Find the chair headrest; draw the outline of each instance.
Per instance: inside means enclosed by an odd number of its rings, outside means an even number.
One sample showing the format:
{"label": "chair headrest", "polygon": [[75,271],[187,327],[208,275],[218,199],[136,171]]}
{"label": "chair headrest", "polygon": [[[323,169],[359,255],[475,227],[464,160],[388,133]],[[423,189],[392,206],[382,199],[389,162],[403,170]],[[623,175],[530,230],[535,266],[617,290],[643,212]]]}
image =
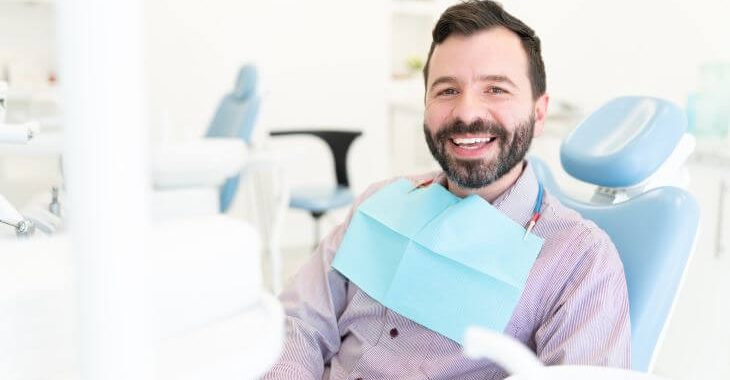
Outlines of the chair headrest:
{"label": "chair headrest", "polygon": [[235,98],[242,99],[250,97],[256,89],[258,77],[256,67],[252,64],[245,64],[239,71],[234,90],[231,95]]}
{"label": "chair headrest", "polygon": [[561,162],[566,172],[580,180],[603,187],[620,188],[630,187],[639,184],[653,174],[672,153],[686,130],[687,122],[685,113],[677,106],[665,100],[651,97],[630,96],[613,99],[586,118],[570,133],[561,146]]}

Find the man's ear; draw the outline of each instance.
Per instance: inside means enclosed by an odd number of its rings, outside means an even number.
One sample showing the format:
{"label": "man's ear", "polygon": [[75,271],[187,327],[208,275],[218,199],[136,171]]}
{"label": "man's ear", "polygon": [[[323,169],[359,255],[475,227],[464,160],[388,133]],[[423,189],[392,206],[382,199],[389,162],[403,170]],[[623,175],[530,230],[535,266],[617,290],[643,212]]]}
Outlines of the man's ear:
{"label": "man's ear", "polygon": [[533,137],[539,137],[543,132],[547,116],[547,112],[549,100],[549,96],[546,92],[535,101],[533,113],[535,120]]}

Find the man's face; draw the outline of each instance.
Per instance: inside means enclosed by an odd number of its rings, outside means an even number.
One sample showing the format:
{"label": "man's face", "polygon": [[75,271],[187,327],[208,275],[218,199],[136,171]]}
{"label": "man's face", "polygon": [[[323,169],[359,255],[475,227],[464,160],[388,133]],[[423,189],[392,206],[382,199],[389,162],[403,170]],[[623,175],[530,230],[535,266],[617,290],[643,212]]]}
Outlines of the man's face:
{"label": "man's face", "polygon": [[531,85],[528,74],[528,59],[518,36],[505,28],[498,27],[467,36],[452,35],[435,48],[430,61],[426,94],[426,104],[424,120],[424,133],[430,150],[450,179],[465,188],[480,188],[488,185],[498,179],[523,160],[533,136],[541,134],[547,105],[547,95],[533,100]]}

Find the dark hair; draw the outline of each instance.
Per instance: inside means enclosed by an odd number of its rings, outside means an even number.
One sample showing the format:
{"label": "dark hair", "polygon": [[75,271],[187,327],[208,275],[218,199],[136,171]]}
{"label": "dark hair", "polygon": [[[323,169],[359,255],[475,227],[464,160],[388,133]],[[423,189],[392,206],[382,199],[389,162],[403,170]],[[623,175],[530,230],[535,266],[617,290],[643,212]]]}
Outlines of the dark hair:
{"label": "dark hair", "polygon": [[497,27],[503,27],[517,34],[520,39],[528,57],[529,70],[528,75],[531,83],[533,100],[545,93],[546,87],[546,79],[544,65],[541,54],[541,46],[539,38],[531,28],[504,10],[500,4],[489,0],[480,1],[476,0],[470,0],[450,7],[441,15],[432,32],[433,39],[423,71],[425,86],[428,86],[428,72],[431,58],[436,46],[440,44],[453,34],[468,36],[480,31],[487,30]]}

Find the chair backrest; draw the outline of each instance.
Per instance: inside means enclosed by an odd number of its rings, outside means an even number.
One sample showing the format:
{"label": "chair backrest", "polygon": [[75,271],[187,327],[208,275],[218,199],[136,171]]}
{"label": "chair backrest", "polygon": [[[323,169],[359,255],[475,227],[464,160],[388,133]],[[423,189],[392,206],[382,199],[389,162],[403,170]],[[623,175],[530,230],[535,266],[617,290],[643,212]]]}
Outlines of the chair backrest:
{"label": "chair backrest", "polygon": [[[224,96],[206,133],[206,137],[217,137],[240,138],[249,145],[259,110],[261,100],[257,92],[258,75],[255,65],[246,64],[239,71],[235,86],[231,93]],[[237,192],[240,174],[228,179],[221,188],[220,195],[221,212],[227,211],[231,204]]]}
{"label": "chair backrest", "polygon": [[[692,195],[678,187],[666,186],[654,188],[622,202],[598,204],[581,201],[572,198],[560,189],[546,164],[535,157],[530,157],[533,168],[548,191],[565,205],[577,211],[584,217],[591,220],[608,233],[616,247],[623,263],[627,282],[632,330],[632,366],[634,370],[647,371],[653,364],[654,355],[674,303],[695,240],[699,218],[699,205]],[[642,160],[624,156],[631,155],[654,154],[654,160],[664,161],[671,153],[671,148],[666,154],[646,153],[658,146],[661,150],[677,143],[650,139],[639,141],[647,135],[646,129],[664,128],[671,129],[682,123],[674,118],[664,119],[666,112],[663,107],[675,107],[667,102],[650,98],[619,98],[620,108],[610,102],[583,122],[566,140],[561,148],[563,167],[568,162],[576,162],[575,155],[592,156],[597,164],[604,165],[599,169],[582,162],[582,171],[568,170],[573,176],[590,183],[601,185],[607,182],[621,183],[625,186],[634,186],[645,181],[652,173],[640,173],[648,166],[655,170],[660,166],[653,161],[634,165]],[[614,142],[617,150],[603,150],[617,157],[613,162],[593,145],[573,138],[578,134],[599,133],[613,130],[595,126],[604,123],[606,119],[594,116],[609,115],[611,120],[627,130]],[[640,103],[647,99],[662,103],[651,112],[665,115],[646,115],[641,122],[630,122],[614,112],[623,112],[628,119],[635,110],[626,106],[633,102],[638,107],[646,107]],[[672,138],[678,141],[681,135],[672,134]],[[596,143],[605,144],[605,140],[595,139]],[[674,123],[674,127],[667,127],[668,123]]]}
{"label": "chair backrest", "polygon": [[333,157],[336,179],[338,186],[346,187],[350,187],[347,169],[347,159],[350,148],[355,139],[362,135],[362,131],[346,130],[324,129],[308,130],[285,130],[271,131],[269,136],[311,135],[319,138],[327,144]]}

